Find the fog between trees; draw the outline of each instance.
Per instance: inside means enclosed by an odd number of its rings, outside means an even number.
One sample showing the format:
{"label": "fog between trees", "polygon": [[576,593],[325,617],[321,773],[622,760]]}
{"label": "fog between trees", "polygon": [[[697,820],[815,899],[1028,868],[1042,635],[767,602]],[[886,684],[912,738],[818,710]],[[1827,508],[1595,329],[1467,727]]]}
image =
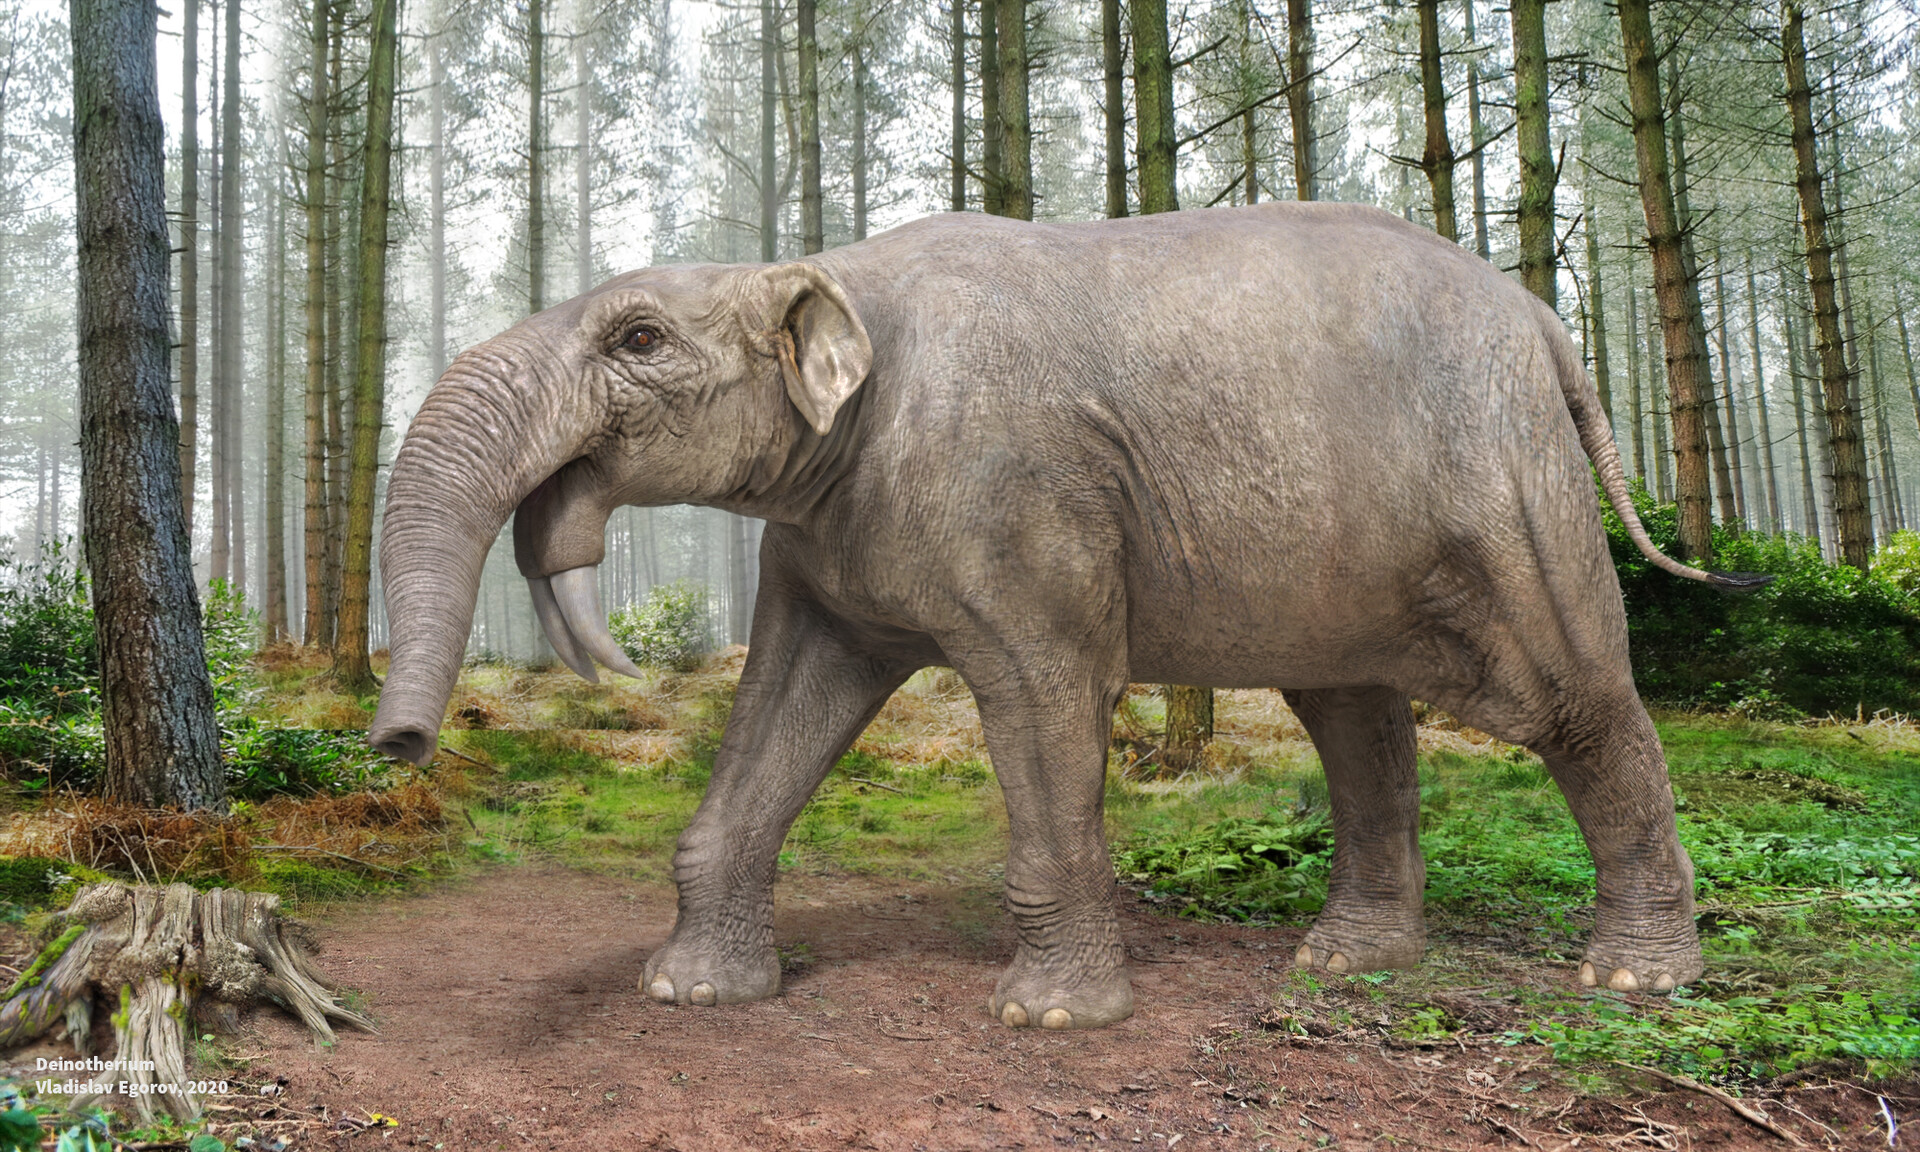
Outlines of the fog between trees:
{"label": "fog between trees", "polygon": [[[1686,515],[1817,536],[1830,557],[1849,559],[1920,516],[1920,393],[1912,347],[1920,321],[1920,109],[1915,10],[1907,0],[1832,3],[1524,1],[1224,0],[1163,8],[1151,0],[925,2],[797,0],[757,5],[541,0],[512,6],[417,0],[399,7],[385,277],[370,279],[364,173],[378,0],[178,0],[158,37],[173,236],[175,366],[197,578],[231,580],[286,638],[331,644],[339,605],[354,600],[349,503],[356,446],[374,470],[369,645],[385,642],[377,570],[379,484],[411,411],[454,352],[619,271],[651,262],[783,260],[932,212],[959,209],[1059,220],[1301,197],[1371,202],[1453,235],[1554,302],[1585,348],[1630,471]],[[0,405],[0,527],[27,556],[78,528],[71,49],[64,11],[38,4],[0,12]],[[682,577],[713,588],[722,638],[746,639],[758,525],[707,509],[663,508],[616,513],[601,579],[609,607]],[[470,648],[524,659],[545,654],[504,533],[488,565]],[[377,301],[386,309],[383,373],[368,374],[365,317]],[[1802,212],[1817,193],[1832,282],[1824,289]],[[1796,23],[1805,49],[1805,83],[1791,87],[1785,58]],[[1789,90],[1805,97],[1798,141]]]}

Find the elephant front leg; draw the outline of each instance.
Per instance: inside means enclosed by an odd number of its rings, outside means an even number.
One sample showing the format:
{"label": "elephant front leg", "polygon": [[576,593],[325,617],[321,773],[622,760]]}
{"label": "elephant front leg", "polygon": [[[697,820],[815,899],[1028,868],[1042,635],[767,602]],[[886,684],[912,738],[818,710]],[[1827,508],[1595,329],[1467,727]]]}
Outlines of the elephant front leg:
{"label": "elephant front leg", "polygon": [[669,1003],[708,1005],[764,999],[778,992],[781,968],[773,944],[773,890],[779,850],[789,828],[829,770],[918,663],[859,651],[837,625],[810,605],[791,601],[763,584],[752,647],[706,793],[673,858],[679,913],[669,941],[650,957],[639,985],[652,998]]}
{"label": "elephant front leg", "polygon": [[1064,644],[969,659],[950,652],[977,697],[987,744],[1009,809],[1010,841],[1005,871],[1005,904],[1016,925],[1019,941],[1015,957],[998,981],[990,1003],[992,1013],[1008,1027],[1097,1028],[1126,1018],[1134,1011],[1119,924],[1113,904],[1114,878],[1102,820],[1106,758],[1113,709],[1125,684],[1118,658],[1108,667],[1091,666],[1083,654]]}
{"label": "elephant front leg", "polygon": [[1419,821],[1416,734],[1408,696],[1387,687],[1286,691],[1286,700],[1307,729],[1321,758],[1328,786],[1335,842],[1327,903],[1296,955],[1296,964],[1344,973],[1415,967],[1424,953],[1423,899],[1425,872],[1418,841]]}

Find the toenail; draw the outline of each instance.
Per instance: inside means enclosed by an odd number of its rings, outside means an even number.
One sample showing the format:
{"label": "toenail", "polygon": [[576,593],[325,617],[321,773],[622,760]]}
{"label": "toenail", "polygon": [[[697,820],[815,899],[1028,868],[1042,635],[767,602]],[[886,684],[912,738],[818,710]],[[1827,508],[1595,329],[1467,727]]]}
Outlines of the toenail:
{"label": "toenail", "polygon": [[1675,979],[1669,974],[1664,973],[1654,980],[1653,990],[1658,993],[1668,993],[1675,987]]}
{"label": "toenail", "polygon": [[1009,1001],[1003,1007],[1001,1015],[1002,1022],[1007,1026],[1017,1028],[1029,1026],[1029,1019],[1028,1014],[1024,1007],[1016,1002]]}
{"label": "toenail", "polygon": [[1314,967],[1315,959],[1312,947],[1302,944],[1296,952],[1295,961],[1296,966],[1304,968]]}
{"label": "toenail", "polygon": [[1623,992],[1637,991],[1640,986],[1640,982],[1633,972],[1625,968],[1618,968],[1613,971],[1608,980],[1608,987],[1613,990]]}
{"label": "toenail", "polygon": [[1598,985],[1597,972],[1592,963],[1583,961],[1579,969],[1579,978],[1582,985],[1588,987],[1594,987]]}
{"label": "toenail", "polygon": [[668,1003],[675,1002],[675,989],[671,981],[663,976],[655,978],[651,984],[647,986],[646,991],[655,1000]]}
{"label": "toenail", "polygon": [[1072,1027],[1072,1016],[1068,1010],[1056,1007],[1045,1012],[1041,1019],[1041,1027],[1048,1029],[1066,1029]]}
{"label": "toenail", "polygon": [[1344,973],[1348,970],[1349,964],[1348,960],[1343,953],[1335,952],[1329,956],[1326,965],[1327,969],[1336,973]]}
{"label": "toenail", "polygon": [[703,982],[693,986],[690,992],[690,1000],[694,1005],[705,1006],[713,1006],[717,1001],[717,993],[715,988],[711,983]]}

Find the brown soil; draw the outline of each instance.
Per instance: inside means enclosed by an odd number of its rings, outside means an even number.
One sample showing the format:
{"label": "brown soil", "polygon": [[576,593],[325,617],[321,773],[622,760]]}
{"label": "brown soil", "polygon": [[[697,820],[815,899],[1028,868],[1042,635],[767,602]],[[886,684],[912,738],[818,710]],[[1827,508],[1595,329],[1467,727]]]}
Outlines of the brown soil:
{"label": "brown soil", "polygon": [[[250,1060],[220,1118],[229,1137],[251,1128],[242,1114],[277,1122],[252,1129],[307,1149],[398,1145],[452,1149],[999,1149],[1090,1143],[1181,1149],[1416,1148],[1787,1148],[1710,1097],[1645,1080],[1631,1095],[1586,1095],[1537,1046],[1450,1044],[1413,1046],[1359,1026],[1298,1028],[1276,1006],[1300,932],[1172,921],[1123,896],[1138,1014],[1107,1030],[1058,1034],[1004,1029],[984,1008],[1012,940],[992,889],[833,876],[782,878],[776,939],[791,960],[783,994],[770,1002],[711,1010],[651,1003],[634,986],[647,954],[663,942],[675,911],[669,887],[559,871],[518,867],[418,896],[347,906],[319,918],[322,968],[364,997],[381,1034],[344,1033],[334,1049],[316,1048],[295,1023],[261,1012],[235,1048]],[[1887,1148],[1877,1094],[1816,1075],[1755,1102],[1818,1148]],[[1897,1119],[1913,1115],[1920,1092],[1912,1082],[1878,1086]]]}

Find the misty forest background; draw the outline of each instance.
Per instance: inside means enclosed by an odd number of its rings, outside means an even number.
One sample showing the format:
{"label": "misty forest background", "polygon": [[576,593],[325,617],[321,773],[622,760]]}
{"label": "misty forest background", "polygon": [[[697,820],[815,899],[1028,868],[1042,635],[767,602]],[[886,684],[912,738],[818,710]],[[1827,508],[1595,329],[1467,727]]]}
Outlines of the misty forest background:
{"label": "misty forest background", "polygon": [[[1544,20],[1546,91],[1515,83],[1513,14],[1484,0],[1205,0],[1167,8],[1160,45],[1155,5],[1073,0],[787,0],[755,6],[664,0],[535,0],[513,6],[420,0],[401,6],[383,394],[372,394],[381,475],[424,392],[458,350],[620,271],[650,263],[787,259],[935,211],[962,210],[1065,220],[1296,197],[1371,203],[1446,232],[1556,300],[1609,404],[1624,459],[1657,503],[1675,499],[1674,424],[1618,10],[1601,0],[1521,3],[1521,19]],[[274,638],[329,646],[341,600],[356,396],[360,178],[374,9],[359,0],[172,0],[158,40],[175,250],[176,379],[196,576],[238,588]],[[1714,515],[1722,532],[1796,533],[1843,559],[1833,456],[1782,54],[1782,8],[1721,0],[1664,0],[1651,10],[1670,182],[1705,341]],[[1851,401],[1860,418],[1871,545],[1881,548],[1920,517],[1920,396],[1913,351],[1920,252],[1920,101],[1914,0],[1844,0],[1805,10],[1808,104],[1832,249]],[[0,17],[0,509],[16,563],[32,563],[78,532],[70,38],[62,7],[17,1]],[[601,597],[615,607],[682,578],[711,589],[718,641],[747,640],[759,525],[715,510],[626,508],[613,517]],[[504,532],[488,565],[471,651],[523,660],[547,657]],[[1544,98],[1546,137],[1515,130],[1516,107]],[[385,644],[375,554],[369,646]],[[1008,67],[1027,73],[1025,108],[1009,108]]]}

